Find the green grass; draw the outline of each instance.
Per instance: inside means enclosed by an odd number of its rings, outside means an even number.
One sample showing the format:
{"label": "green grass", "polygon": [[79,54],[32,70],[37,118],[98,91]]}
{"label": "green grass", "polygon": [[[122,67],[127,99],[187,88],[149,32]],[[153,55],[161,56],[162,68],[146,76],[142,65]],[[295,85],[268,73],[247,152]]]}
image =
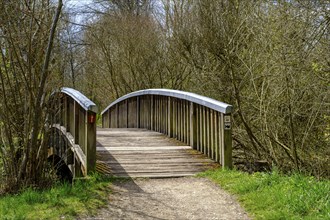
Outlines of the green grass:
{"label": "green grass", "polygon": [[95,214],[98,208],[105,206],[107,203],[108,196],[111,192],[109,187],[111,183],[111,179],[95,175],[87,180],[76,180],[73,185],[69,184],[57,184],[51,189],[40,191],[32,189],[28,189],[18,195],[8,195],[0,198],[0,219],[59,219],[61,218],[66,219],[72,219],[79,215],[84,215],[88,214],[89,216]]}
{"label": "green grass", "polygon": [[219,184],[224,189],[236,195],[244,208],[250,215],[253,219],[326,219],[330,219],[330,180],[325,180],[319,181],[314,178],[296,174],[289,176],[282,175],[275,171],[271,173],[259,173],[249,174],[233,170],[227,170],[218,169],[211,170],[201,174],[200,176],[207,177]]}

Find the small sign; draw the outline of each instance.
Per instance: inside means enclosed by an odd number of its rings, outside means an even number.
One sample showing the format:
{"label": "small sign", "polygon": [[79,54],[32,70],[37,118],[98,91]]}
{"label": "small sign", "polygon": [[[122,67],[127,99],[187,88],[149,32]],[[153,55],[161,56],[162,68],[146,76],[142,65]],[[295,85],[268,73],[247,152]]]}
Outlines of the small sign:
{"label": "small sign", "polygon": [[225,122],[224,125],[224,129],[226,130],[230,130],[231,128],[231,122]]}
{"label": "small sign", "polygon": [[231,122],[231,118],[230,115],[225,115],[224,118],[224,122],[226,123],[230,123]]}

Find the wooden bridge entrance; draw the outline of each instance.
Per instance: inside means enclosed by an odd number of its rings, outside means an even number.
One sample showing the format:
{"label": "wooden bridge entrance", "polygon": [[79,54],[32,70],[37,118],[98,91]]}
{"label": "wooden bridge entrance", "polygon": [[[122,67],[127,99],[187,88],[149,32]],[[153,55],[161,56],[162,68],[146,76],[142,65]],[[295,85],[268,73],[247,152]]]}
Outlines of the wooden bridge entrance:
{"label": "wooden bridge entrance", "polygon": [[232,163],[231,152],[232,148],[231,125],[231,116],[232,106],[206,97],[191,93],[176,90],[158,89],[141,90],[124,96],[110,104],[102,113],[102,128],[96,128],[96,116],[97,110],[96,105],[78,91],[68,88],[64,88],[59,92],[53,94],[55,109],[52,119],[52,132],[49,151],[49,155],[57,155],[68,165],[74,177],[85,176],[96,170],[103,173],[117,176],[140,177],[174,177],[192,175],[215,166],[231,167]]}
{"label": "wooden bridge entrance", "polygon": [[194,150],[189,146],[183,143],[158,132],[152,131],[146,129],[126,128],[112,128],[108,129],[100,128],[97,131],[97,151],[96,155],[97,159],[96,170],[102,173],[123,177],[153,177],[151,178],[190,176],[213,167],[219,165],[199,152]]}

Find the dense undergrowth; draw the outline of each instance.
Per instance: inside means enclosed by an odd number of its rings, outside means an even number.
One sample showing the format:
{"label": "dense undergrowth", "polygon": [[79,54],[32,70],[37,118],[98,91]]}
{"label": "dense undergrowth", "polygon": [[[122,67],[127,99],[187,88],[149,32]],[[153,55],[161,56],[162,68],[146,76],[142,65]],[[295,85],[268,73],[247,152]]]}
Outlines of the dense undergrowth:
{"label": "dense undergrowth", "polygon": [[113,179],[96,175],[95,175],[86,180],[76,180],[72,185],[68,183],[59,183],[54,185],[51,189],[43,190],[38,190],[31,188],[29,188],[16,195],[9,195],[0,197],[0,219],[61,219],[72,219],[76,216],[86,215],[84,214],[92,215],[96,213],[97,209],[107,204],[108,195],[110,192],[110,186]]}
{"label": "dense undergrowth", "polygon": [[282,175],[276,170],[270,173],[259,173],[249,174],[234,170],[224,170],[218,169],[216,170],[211,170],[201,174],[200,176],[209,178],[219,184],[224,189],[238,196],[238,199],[252,218],[259,219],[330,219],[330,180],[318,180],[314,177],[301,175],[302,174]]}

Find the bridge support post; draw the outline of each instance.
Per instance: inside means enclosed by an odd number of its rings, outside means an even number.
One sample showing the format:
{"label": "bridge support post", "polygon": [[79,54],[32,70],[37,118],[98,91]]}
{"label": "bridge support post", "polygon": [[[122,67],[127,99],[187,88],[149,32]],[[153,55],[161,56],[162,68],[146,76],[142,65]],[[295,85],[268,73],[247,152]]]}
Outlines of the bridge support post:
{"label": "bridge support post", "polygon": [[87,171],[87,175],[90,174],[95,171],[96,159],[96,113],[90,111],[86,111],[86,119],[85,136],[86,140],[85,151],[86,157]]}
{"label": "bridge support post", "polygon": [[223,124],[223,136],[222,153],[222,166],[225,168],[232,168],[232,131],[231,118],[231,114],[221,114],[222,116],[222,120],[221,120]]}

